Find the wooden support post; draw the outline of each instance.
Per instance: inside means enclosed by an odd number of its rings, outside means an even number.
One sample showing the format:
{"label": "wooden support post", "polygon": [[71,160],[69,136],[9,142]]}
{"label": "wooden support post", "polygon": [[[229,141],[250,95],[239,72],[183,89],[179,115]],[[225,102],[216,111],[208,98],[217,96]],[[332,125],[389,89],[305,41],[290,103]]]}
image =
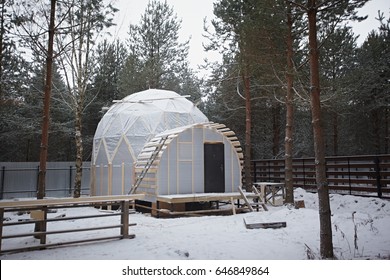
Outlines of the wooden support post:
{"label": "wooden support post", "polygon": [[91,166],[91,170],[90,181],[91,179],[90,188],[90,196],[96,196],[96,166],[97,165],[93,164]]}
{"label": "wooden support post", "polygon": [[380,165],[380,160],[377,156],[374,160],[375,168],[375,172],[376,182],[378,197],[381,198],[382,198],[382,189],[381,182]]}
{"label": "wooden support post", "polygon": [[[109,163],[108,164],[108,191],[107,195],[112,195],[112,182],[113,174],[112,176],[113,171],[112,170],[113,166],[111,162]],[[107,210],[112,210],[112,205],[108,205],[107,208]]]}
{"label": "wooden support post", "polygon": [[238,187],[238,189],[240,193],[246,204],[251,212],[255,211],[254,210],[251,205],[251,204],[248,199],[245,195],[241,187]]}
{"label": "wooden support post", "polygon": [[122,166],[120,167],[122,167],[121,171],[122,181],[122,190],[121,194],[124,195],[125,193],[125,166],[124,162],[122,162]]}
{"label": "wooden support post", "polygon": [[33,220],[36,220],[34,232],[38,233],[33,237],[40,240],[40,244],[46,244],[46,234],[42,234],[46,232],[47,228],[47,221],[46,223],[47,215],[47,207],[43,206],[40,210],[37,210],[31,211],[30,215]]}
{"label": "wooden support post", "polygon": [[129,201],[127,200],[121,202],[121,208],[122,212],[121,219],[121,234],[124,239],[129,238]]}
{"label": "wooden support post", "polygon": [[46,239],[47,223],[47,206],[44,206],[43,209],[44,214],[44,218],[42,222],[42,230],[44,233],[42,238],[41,239],[41,244],[46,244]]}
{"label": "wooden support post", "polygon": [[43,209],[36,212],[40,212],[42,213],[38,213],[40,220],[40,221],[36,223],[40,226],[38,226],[38,231],[41,232],[40,236],[39,234],[40,244],[46,244],[46,240],[47,222],[47,206],[43,206],[42,208]]}
{"label": "wooden support post", "polygon": [[104,170],[104,165],[102,164],[100,164],[100,194],[102,197],[103,193],[103,186]]}
{"label": "wooden support post", "polygon": [[107,195],[112,195],[112,176],[113,178],[112,173],[112,163],[108,163],[108,191]]}
{"label": "wooden support post", "polygon": [[236,211],[233,197],[231,197],[230,201],[231,199],[232,209],[233,215],[236,215]]}

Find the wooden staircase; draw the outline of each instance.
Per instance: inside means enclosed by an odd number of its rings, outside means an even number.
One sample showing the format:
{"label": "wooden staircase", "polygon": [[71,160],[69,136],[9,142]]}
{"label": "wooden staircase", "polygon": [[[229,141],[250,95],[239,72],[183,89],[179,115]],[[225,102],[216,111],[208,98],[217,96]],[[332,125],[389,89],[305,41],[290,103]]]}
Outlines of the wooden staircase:
{"label": "wooden staircase", "polygon": [[265,203],[263,195],[254,187],[253,188],[254,193],[257,195],[257,201],[253,202],[250,202],[249,198],[247,197],[245,193],[241,187],[238,187],[238,191],[240,192],[241,196],[249,210],[252,212],[254,212],[256,208],[257,212],[261,205],[264,211],[268,211],[268,209]]}
{"label": "wooden staircase", "polygon": [[134,184],[131,188],[128,194],[135,194],[138,188],[144,179],[146,175],[151,168],[163,147],[169,136],[165,136],[156,139],[152,139],[149,143],[147,143],[143,149],[143,154],[139,156],[137,161],[136,164],[136,169],[141,167],[141,171],[139,175],[138,175]]}

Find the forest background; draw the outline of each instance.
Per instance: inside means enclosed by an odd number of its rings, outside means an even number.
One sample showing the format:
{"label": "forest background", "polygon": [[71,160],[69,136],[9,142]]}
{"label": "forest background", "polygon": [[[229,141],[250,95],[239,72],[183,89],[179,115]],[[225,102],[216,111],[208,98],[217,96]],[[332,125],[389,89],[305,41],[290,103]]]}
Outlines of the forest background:
{"label": "forest background", "polygon": [[[95,129],[100,119],[112,102],[135,92],[150,88],[170,89],[187,96],[213,121],[223,123],[236,132],[244,147],[246,123],[245,81],[249,81],[251,116],[251,158],[283,158],[285,154],[287,45],[288,27],[285,1],[239,1],[219,0],[214,3],[214,18],[205,21],[203,34],[209,39],[204,50],[220,53],[222,60],[215,62],[204,62],[201,66],[210,74],[201,78],[188,62],[189,42],[178,37],[182,21],[165,1],[150,1],[139,22],[129,26],[126,38],[110,37],[107,31],[113,24],[116,13],[115,2],[92,1],[66,1],[73,4],[57,1],[56,28],[61,31],[55,41],[55,55],[53,73],[48,156],[48,161],[74,161],[77,156],[77,136],[82,139],[82,161],[90,161]],[[318,42],[320,54],[321,105],[326,155],[348,155],[389,153],[390,32],[388,11],[380,11],[377,16],[379,28],[371,32],[361,45],[357,45],[357,37],[350,25],[350,18],[338,16],[336,0],[326,12],[318,14]],[[46,66],[44,46],[46,47],[49,7],[38,1],[3,0],[0,4],[0,82],[0,161],[39,161],[43,98]],[[294,120],[293,157],[314,156],[309,90],[309,64],[307,16],[294,6],[291,14],[293,18],[292,32],[294,49],[293,66],[294,86]],[[338,1],[344,3],[365,1]]]}

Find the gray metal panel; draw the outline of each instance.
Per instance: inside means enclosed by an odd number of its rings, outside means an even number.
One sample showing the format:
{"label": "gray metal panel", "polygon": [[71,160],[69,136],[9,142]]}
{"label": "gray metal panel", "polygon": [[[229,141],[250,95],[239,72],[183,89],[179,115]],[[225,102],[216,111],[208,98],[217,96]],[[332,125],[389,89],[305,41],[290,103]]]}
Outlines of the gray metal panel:
{"label": "gray metal panel", "polygon": [[[21,198],[27,198],[36,197],[38,180],[39,162],[0,162],[1,182],[1,192],[0,194],[2,199]],[[46,179],[46,197],[66,197],[72,195],[73,191],[75,169],[74,162],[47,162]],[[89,194],[90,180],[90,162],[83,162],[82,194]]]}

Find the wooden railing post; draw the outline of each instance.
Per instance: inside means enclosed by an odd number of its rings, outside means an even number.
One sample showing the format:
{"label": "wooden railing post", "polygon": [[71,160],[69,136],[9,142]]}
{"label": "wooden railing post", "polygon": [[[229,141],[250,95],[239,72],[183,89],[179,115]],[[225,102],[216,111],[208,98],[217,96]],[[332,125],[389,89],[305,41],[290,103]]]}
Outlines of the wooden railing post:
{"label": "wooden railing post", "polygon": [[268,181],[272,180],[271,179],[271,164],[269,160],[267,161],[268,167]]}
{"label": "wooden railing post", "polygon": [[72,182],[73,184],[72,175],[72,166],[69,166],[69,189],[68,194],[70,198],[72,195],[72,184],[73,186]]}
{"label": "wooden railing post", "polygon": [[5,175],[5,166],[2,167],[1,183],[0,198],[1,199],[5,198],[4,197],[4,191]]}
{"label": "wooden railing post", "polygon": [[349,156],[347,160],[348,168],[348,175],[349,189],[349,193],[351,196],[352,192],[352,188],[351,177],[350,162],[350,160]]}
{"label": "wooden railing post", "polygon": [[253,182],[257,182],[257,170],[256,161],[252,161],[253,165]]}
{"label": "wooden railing post", "polygon": [[382,196],[381,176],[380,171],[380,161],[378,157],[375,157],[374,161],[375,165],[376,182],[377,186],[378,197],[381,198]]}
{"label": "wooden railing post", "polygon": [[40,244],[46,244],[46,240],[47,222],[47,206],[45,206],[42,208],[43,214],[43,218],[41,222],[40,223],[40,231],[43,233],[40,238]]}
{"label": "wooden railing post", "polygon": [[122,212],[121,219],[121,234],[123,238],[129,238],[129,201],[127,200],[121,202],[121,208]]}
{"label": "wooden railing post", "polygon": [[306,159],[302,158],[302,166],[303,182],[303,186],[305,190],[306,188],[306,180],[305,173],[306,175],[305,170],[305,160]]}

